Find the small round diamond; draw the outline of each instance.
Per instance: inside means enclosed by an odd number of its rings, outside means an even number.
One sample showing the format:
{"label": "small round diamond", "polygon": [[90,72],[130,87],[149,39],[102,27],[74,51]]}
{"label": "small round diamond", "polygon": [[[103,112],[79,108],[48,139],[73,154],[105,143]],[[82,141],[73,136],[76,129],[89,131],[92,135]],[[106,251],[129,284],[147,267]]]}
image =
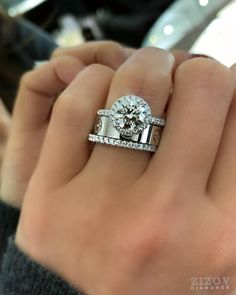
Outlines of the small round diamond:
{"label": "small round diamond", "polygon": [[151,116],[151,112],[150,108],[146,102],[142,98],[132,95],[122,97],[116,101],[113,105],[111,109],[112,111],[110,115],[110,118],[112,122],[114,127],[119,131],[121,135],[128,137],[132,137],[134,135],[139,134],[147,128],[149,120]]}
{"label": "small round diamond", "polygon": [[149,120],[149,124],[155,125],[157,126],[164,127],[165,125],[165,120],[164,118],[150,117]]}

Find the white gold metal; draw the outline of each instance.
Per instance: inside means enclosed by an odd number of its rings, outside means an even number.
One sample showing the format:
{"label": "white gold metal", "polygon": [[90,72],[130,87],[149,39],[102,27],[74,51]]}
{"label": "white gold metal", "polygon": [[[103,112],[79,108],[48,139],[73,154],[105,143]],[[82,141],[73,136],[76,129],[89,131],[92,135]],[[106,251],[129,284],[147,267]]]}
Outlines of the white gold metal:
{"label": "white gold metal", "polygon": [[161,136],[162,128],[158,126],[150,125],[140,134],[134,135],[130,138],[122,136],[119,132],[113,125],[109,118],[104,116],[98,116],[97,119],[94,130],[94,134],[89,134],[89,141],[121,147],[139,150],[147,151],[151,152],[155,152],[159,144]]}
{"label": "white gold metal", "polygon": [[[148,124],[154,125],[158,126],[163,127],[165,126],[166,120],[164,118],[156,117],[149,117],[147,121],[148,121]],[[109,109],[101,109],[97,111],[97,115],[109,117],[112,116],[112,111]]]}
{"label": "white gold metal", "polygon": [[100,116],[97,117],[97,122],[95,123],[94,134],[97,135],[104,137],[112,138],[121,140],[125,140],[131,142],[143,143],[144,144],[158,145],[160,140],[160,137],[162,129],[161,127],[152,125],[148,125],[147,127],[142,133],[138,134],[134,134],[133,136],[129,137],[124,136],[114,127],[112,123],[108,117]]}
{"label": "white gold metal", "polygon": [[111,109],[101,109],[96,113],[101,116],[106,116],[110,118],[114,126],[122,135],[129,136],[140,133],[148,126],[148,124],[164,127],[165,125],[165,118],[153,117],[150,108],[146,101],[139,97],[134,95],[128,95],[120,98],[112,105]]}
{"label": "white gold metal", "polygon": [[133,149],[151,152],[155,152],[160,142],[162,129],[165,124],[165,118],[152,117],[150,106],[141,98],[133,95],[129,95],[119,98],[113,105],[111,109],[104,109],[97,112],[98,115],[94,130],[94,134],[89,134],[89,141],[116,146]]}

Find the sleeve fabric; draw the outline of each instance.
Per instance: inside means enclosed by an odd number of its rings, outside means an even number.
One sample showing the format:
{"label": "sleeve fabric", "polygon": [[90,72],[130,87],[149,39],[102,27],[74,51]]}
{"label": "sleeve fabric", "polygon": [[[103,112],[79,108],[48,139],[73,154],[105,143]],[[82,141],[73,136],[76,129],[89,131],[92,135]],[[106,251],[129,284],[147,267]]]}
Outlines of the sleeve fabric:
{"label": "sleeve fabric", "polygon": [[15,241],[15,233],[20,213],[19,210],[0,202],[0,254],[1,252],[0,261],[0,294],[3,295],[85,295],[81,292],[76,290],[55,274],[49,271],[42,266],[32,260],[16,247]]}
{"label": "sleeve fabric", "polygon": [[[9,28],[0,41],[4,41],[4,45],[0,43],[4,49],[2,56],[0,56],[0,60],[4,59],[4,66],[8,67],[7,74],[0,70],[1,77],[0,90],[4,103],[11,112],[12,112],[17,94],[20,79],[25,72],[33,69],[35,61],[50,59],[52,53],[58,46],[50,35],[39,27],[28,21],[23,18],[17,18],[11,21],[12,25]],[[14,73],[14,75],[10,75],[10,73]]]}
{"label": "sleeve fabric", "polygon": [[19,218],[20,212],[18,209],[11,207],[0,201],[0,264],[1,266],[1,261],[7,244],[7,240],[9,236],[13,235],[15,233]]}
{"label": "sleeve fabric", "polygon": [[33,261],[17,248],[14,242],[14,236],[9,238],[8,243],[7,249],[4,255],[1,273],[0,284],[0,294],[3,295],[84,295],[74,289],[61,279],[55,274],[49,271],[42,266]]}

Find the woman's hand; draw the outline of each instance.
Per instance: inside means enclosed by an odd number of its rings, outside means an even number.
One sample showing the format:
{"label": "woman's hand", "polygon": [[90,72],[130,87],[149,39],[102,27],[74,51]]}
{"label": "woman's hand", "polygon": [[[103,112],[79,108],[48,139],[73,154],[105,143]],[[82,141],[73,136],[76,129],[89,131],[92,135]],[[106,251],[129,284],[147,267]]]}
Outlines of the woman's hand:
{"label": "woman's hand", "polygon": [[[147,48],[138,50],[115,72],[110,68],[100,65],[93,65],[83,69],[66,90],[62,92],[54,107],[41,154],[40,159],[27,191],[16,239],[18,246],[37,261],[60,275],[76,287],[88,294],[105,295],[145,295],[202,294],[202,291],[191,292],[191,277],[230,277],[230,288],[236,287],[236,234],[235,216],[236,204],[235,193],[236,157],[235,153],[236,143],[235,131],[236,127],[236,113],[233,80],[231,71],[222,65],[209,59],[198,58],[184,63],[177,70],[174,76],[174,86],[167,113],[167,121],[158,150],[152,158],[148,153],[101,145],[90,146],[87,138],[93,127],[97,109],[106,107],[110,108],[114,101],[123,95],[134,94],[141,96],[148,102],[155,116],[163,115],[172,87],[172,77],[175,66],[174,57],[165,51]],[[210,290],[204,294],[218,294]]]}
{"label": "woman's hand", "polygon": [[131,52],[114,42],[93,42],[75,48],[57,49],[54,53],[51,61],[42,65],[38,68],[24,75],[20,85],[18,96],[16,102],[10,136],[3,163],[0,194],[2,199],[6,202],[17,207],[21,207],[24,195],[30,179],[36,166],[47,129],[51,113],[52,107],[59,94],[68,86],[82,69],[90,64],[97,63],[103,64],[115,70],[125,61]]}
{"label": "woman's hand", "polygon": [[[99,64],[104,65],[116,71],[124,61],[135,52],[135,49],[128,48],[124,48],[117,43],[108,41],[102,42],[92,42],[79,46],[68,48],[60,48],[56,49],[52,56],[51,60],[38,68],[24,75],[20,87],[15,107],[9,142],[5,151],[6,139],[4,136],[4,145],[2,141],[2,160],[3,156],[3,151],[5,153],[1,177],[0,198],[7,203],[16,207],[21,207],[24,195],[31,177],[37,164],[45,134],[49,123],[52,107],[60,92],[66,88],[83,68],[92,64]],[[176,49],[173,53],[176,67],[184,61],[190,58],[191,54]]]}

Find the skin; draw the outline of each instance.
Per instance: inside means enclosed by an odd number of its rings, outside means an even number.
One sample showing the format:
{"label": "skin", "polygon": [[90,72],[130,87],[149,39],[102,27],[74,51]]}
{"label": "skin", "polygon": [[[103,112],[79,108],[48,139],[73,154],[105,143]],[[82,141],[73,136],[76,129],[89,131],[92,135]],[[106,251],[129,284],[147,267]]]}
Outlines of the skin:
{"label": "skin", "polygon": [[[6,141],[7,143],[10,124],[10,116],[6,111],[4,105],[0,105],[2,112],[0,116],[1,120],[0,132],[1,136],[1,162],[5,153],[1,175],[0,198],[5,202],[17,208],[21,208],[27,187],[38,161],[45,136],[49,124],[52,107],[58,96],[74,79],[81,70],[92,64],[100,64],[108,67],[116,71],[124,61],[136,51],[135,49],[122,47],[119,43],[108,41],[101,42],[91,42],[80,46],[68,48],[59,48],[55,50],[50,61],[39,68],[24,75],[21,82],[20,87],[15,106],[11,129],[11,135],[5,152]],[[189,53],[175,49],[172,54],[175,58],[175,68],[190,57]]]}
{"label": "skin", "polygon": [[[20,248],[35,260],[60,275],[74,286],[83,290],[86,294],[107,295],[119,295],[194,294],[190,288],[190,277],[211,276],[230,276],[231,291],[235,288],[236,246],[234,215],[236,205],[234,194],[236,169],[235,148],[235,99],[236,71],[233,67],[231,71],[222,65],[209,59],[198,58],[184,63],[175,71],[176,64],[172,54],[158,49],[149,48],[139,50],[124,60],[116,71],[105,63],[88,66],[88,62],[81,64],[77,56],[55,55],[50,63],[41,67],[22,80],[20,93],[30,89],[40,97],[35,96],[34,103],[29,103],[30,95],[18,95],[11,136],[6,155],[18,141],[25,143],[24,148],[15,149],[24,156],[18,167],[27,167],[33,146],[25,150],[28,144],[32,144],[33,135],[40,134],[37,155],[34,154],[35,164],[29,169],[33,175],[26,191],[16,242]],[[130,93],[142,96],[150,105],[154,115],[162,115],[168,101],[167,122],[158,151],[153,157],[146,153],[98,145],[92,146],[86,139],[93,126],[97,108],[109,107],[118,97]],[[63,65],[62,75],[68,69],[63,85],[61,76],[50,70],[51,64],[58,63],[67,60],[68,66]],[[62,92],[52,108],[55,95]],[[209,294],[223,294],[211,291]],[[168,100],[173,86],[173,94]],[[200,291],[195,294],[208,294]],[[71,68],[76,74],[70,74]],[[159,68],[152,67],[157,63]]]}
{"label": "skin", "polygon": [[[73,80],[77,75],[83,69],[88,65],[95,63],[103,64],[115,70],[122,64],[133,51],[127,54],[126,49],[117,43],[113,42],[91,42],[76,48],[57,49],[49,62],[42,65],[37,69],[27,73],[22,78],[14,110],[14,115],[12,119],[11,133],[3,161],[0,192],[1,199],[7,203],[15,207],[21,208],[26,189],[37,164],[50,119],[52,107],[58,96]],[[107,54],[110,51],[112,54],[112,61]],[[4,137],[4,142],[3,149],[6,142],[6,137]]]}

